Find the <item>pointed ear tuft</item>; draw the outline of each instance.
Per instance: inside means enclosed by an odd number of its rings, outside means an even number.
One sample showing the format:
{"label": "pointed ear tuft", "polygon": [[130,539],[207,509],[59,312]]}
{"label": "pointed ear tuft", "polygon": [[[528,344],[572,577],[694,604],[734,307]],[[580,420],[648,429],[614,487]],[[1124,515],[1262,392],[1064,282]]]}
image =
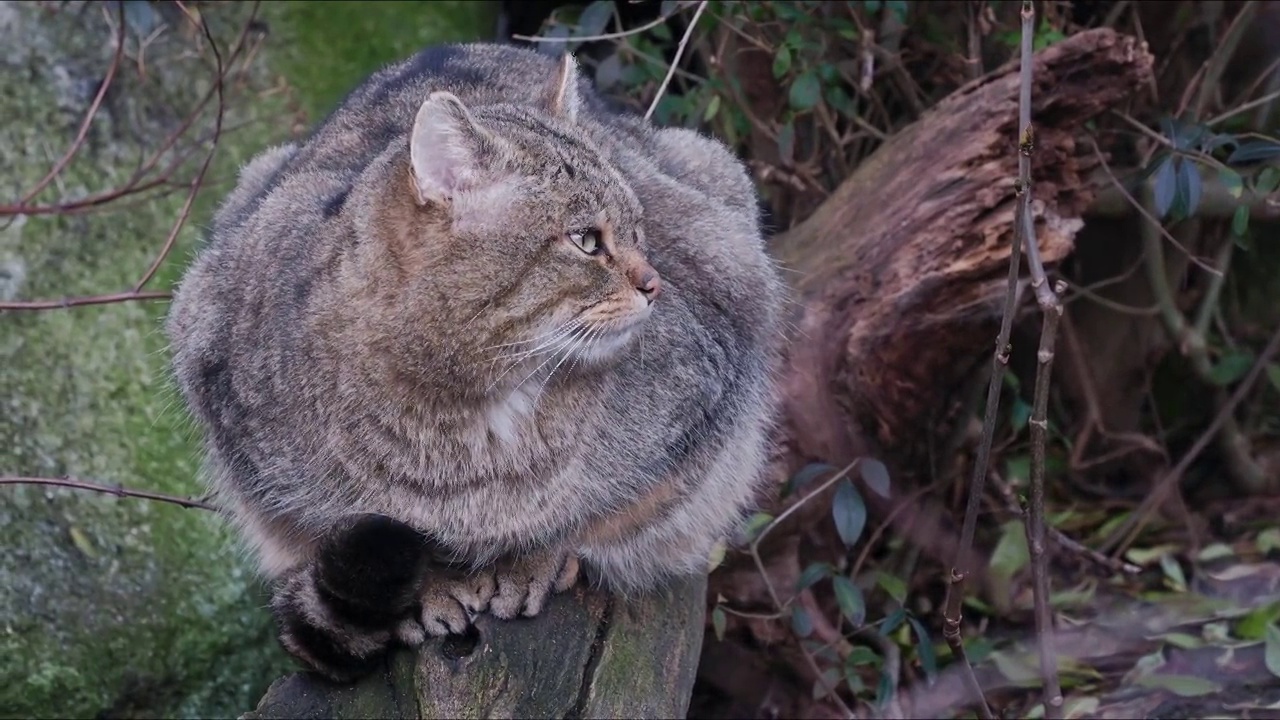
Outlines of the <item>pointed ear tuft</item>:
{"label": "pointed ear tuft", "polygon": [[492,139],[486,131],[477,124],[463,103],[452,93],[440,91],[432,93],[423,103],[418,111],[410,138],[410,159],[415,197],[419,204],[446,204],[458,193],[474,187],[480,181]]}
{"label": "pointed ear tuft", "polygon": [[551,115],[575,123],[580,102],[578,91],[579,72],[577,62],[571,54],[565,53],[561,57],[550,83],[550,94],[547,105]]}

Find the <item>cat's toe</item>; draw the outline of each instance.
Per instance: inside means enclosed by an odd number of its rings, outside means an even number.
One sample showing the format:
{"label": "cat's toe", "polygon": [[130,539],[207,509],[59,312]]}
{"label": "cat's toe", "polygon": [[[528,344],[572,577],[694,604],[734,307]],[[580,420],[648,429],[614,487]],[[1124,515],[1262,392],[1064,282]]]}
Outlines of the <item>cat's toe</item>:
{"label": "cat's toe", "polygon": [[446,635],[463,633],[471,624],[471,616],[463,605],[445,589],[441,588],[435,591],[429,591],[423,596],[421,616],[421,625],[427,635],[437,637]]}
{"label": "cat's toe", "polygon": [[394,633],[397,640],[402,644],[409,647],[416,647],[422,644],[426,640],[427,634],[419,619],[410,617],[403,620],[397,625]]}
{"label": "cat's toe", "polygon": [[541,613],[551,596],[572,586],[579,574],[578,558],[572,554],[554,554],[546,556],[524,558],[501,565],[496,573],[497,591],[490,605],[491,613],[502,619],[509,619],[518,616],[533,617]]}

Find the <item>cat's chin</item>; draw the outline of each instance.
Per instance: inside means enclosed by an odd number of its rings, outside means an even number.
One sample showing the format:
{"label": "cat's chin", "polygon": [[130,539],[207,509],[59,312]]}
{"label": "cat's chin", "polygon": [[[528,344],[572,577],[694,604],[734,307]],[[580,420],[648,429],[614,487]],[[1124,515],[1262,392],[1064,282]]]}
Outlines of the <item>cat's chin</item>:
{"label": "cat's chin", "polygon": [[612,330],[602,335],[587,345],[576,351],[580,362],[592,364],[601,364],[615,362],[622,356],[623,352],[636,336],[640,328],[638,323],[615,330]]}

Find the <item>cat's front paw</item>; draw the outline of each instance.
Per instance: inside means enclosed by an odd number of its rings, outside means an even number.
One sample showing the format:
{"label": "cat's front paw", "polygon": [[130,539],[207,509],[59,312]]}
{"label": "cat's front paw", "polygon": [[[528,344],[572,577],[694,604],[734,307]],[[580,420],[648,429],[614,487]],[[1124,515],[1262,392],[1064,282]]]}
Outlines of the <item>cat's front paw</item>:
{"label": "cat's front paw", "polygon": [[474,619],[488,608],[496,590],[494,574],[491,568],[469,572],[451,568],[432,573],[427,581],[421,596],[421,607],[420,618],[422,628],[429,637],[463,633]]}
{"label": "cat's front paw", "polygon": [[551,595],[569,589],[578,579],[580,567],[576,553],[559,552],[531,555],[500,561],[495,568],[496,592],[490,603],[490,610],[497,618],[510,619],[520,615],[532,617],[540,613]]}

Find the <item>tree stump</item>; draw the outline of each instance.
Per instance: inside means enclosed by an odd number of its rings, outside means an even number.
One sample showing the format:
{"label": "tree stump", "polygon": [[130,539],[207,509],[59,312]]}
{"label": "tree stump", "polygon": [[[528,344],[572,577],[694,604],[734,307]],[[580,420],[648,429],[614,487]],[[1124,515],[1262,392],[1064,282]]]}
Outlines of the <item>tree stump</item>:
{"label": "tree stump", "polygon": [[310,672],[300,672],[281,678],[270,687],[255,710],[242,716],[244,720],[331,718],[392,718],[410,720],[430,718],[684,718],[691,696],[703,634],[706,580],[703,576],[676,581],[661,591],[625,600],[581,585],[554,598],[538,618],[503,621],[486,615],[478,619],[473,633],[430,641],[415,652],[401,651],[391,656],[385,669],[349,686],[336,685]]}

